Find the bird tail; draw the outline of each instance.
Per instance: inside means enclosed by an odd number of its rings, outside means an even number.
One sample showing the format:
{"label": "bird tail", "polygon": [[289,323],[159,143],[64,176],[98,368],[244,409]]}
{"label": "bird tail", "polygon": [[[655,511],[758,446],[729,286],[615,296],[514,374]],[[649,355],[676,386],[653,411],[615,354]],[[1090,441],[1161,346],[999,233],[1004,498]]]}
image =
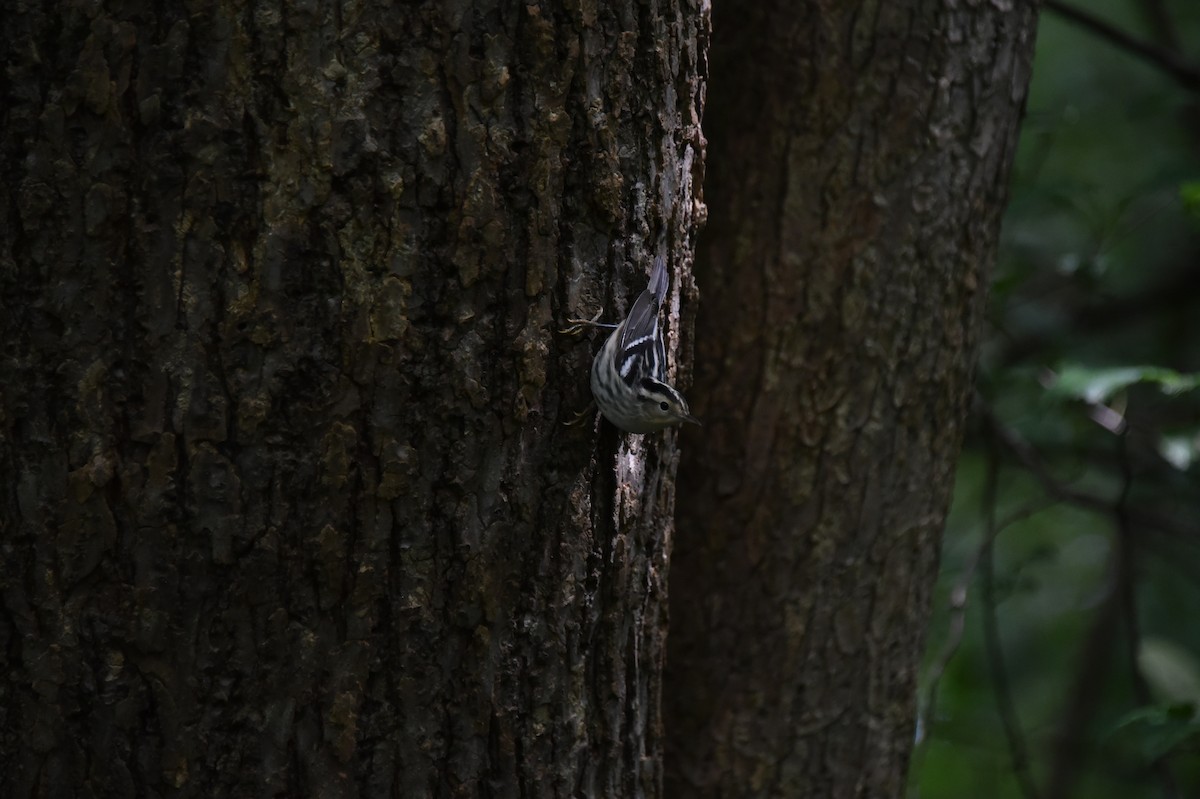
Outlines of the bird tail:
{"label": "bird tail", "polygon": [[662,256],[658,256],[655,260],[648,286],[648,290],[654,295],[656,306],[661,305],[666,296],[669,285],[669,276],[666,265],[665,260]]}
{"label": "bird tail", "polygon": [[636,299],[624,324],[621,342],[623,350],[636,342],[651,342],[657,335],[657,322],[658,308],[666,297],[669,284],[669,275],[663,257],[657,257],[648,286]]}

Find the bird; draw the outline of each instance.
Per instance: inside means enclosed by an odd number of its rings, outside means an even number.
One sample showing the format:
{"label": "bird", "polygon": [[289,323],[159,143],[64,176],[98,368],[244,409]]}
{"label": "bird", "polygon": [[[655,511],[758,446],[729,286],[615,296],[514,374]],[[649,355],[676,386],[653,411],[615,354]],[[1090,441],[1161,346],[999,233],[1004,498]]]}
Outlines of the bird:
{"label": "bird", "polygon": [[665,346],[658,323],[658,311],[667,293],[669,278],[665,260],[657,257],[647,287],[638,296],[625,319],[617,325],[596,322],[597,317],[589,320],[571,319],[565,333],[579,333],[586,327],[601,327],[613,330],[593,360],[591,371],[591,389],[595,402],[603,416],[619,429],[636,434],[650,433],[681,423],[701,424],[691,413],[687,402],[680,392],[667,382]]}

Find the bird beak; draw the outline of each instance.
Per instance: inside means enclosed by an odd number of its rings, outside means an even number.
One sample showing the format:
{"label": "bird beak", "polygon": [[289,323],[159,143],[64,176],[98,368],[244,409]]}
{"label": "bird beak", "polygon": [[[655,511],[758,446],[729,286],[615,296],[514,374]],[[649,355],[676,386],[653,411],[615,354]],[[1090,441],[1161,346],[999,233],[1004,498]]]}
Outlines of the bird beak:
{"label": "bird beak", "polygon": [[694,416],[690,414],[683,416],[683,421],[694,424],[698,426],[702,426],[700,420]]}

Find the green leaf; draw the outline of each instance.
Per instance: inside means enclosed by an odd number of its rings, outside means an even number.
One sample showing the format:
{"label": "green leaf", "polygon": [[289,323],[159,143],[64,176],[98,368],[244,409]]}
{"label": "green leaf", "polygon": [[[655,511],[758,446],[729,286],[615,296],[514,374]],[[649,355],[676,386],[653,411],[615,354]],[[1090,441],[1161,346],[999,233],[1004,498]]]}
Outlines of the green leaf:
{"label": "green leaf", "polygon": [[1175,468],[1185,472],[1200,455],[1200,433],[1193,432],[1189,434],[1169,435],[1161,437],[1158,444],[1158,450],[1161,456]]}
{"label": "green leaf", "polygon": [[1200,705],[1200,665],[1190,651],[1169,640],[1159,637],[1146,637],[1140,644],[1137,656],[1138,666],[1152,690],[1165,701]]}
{"label": "green leaf", "polygon": [[1200,704],[1200,665],[1190,651],[1169,640],[1158,637],[1147,637],[1141,642],[1137,658],[1138,666],[1154,693],[1163,699],[1160,703],[1139,708],[1123,716],[1109,731],[1110,742],[1122,748],[1133,751],[1147,765],[1184,746],[1191,748],[1200,744],[1200,716],[1196,713]]}
{"label": "green leaf", "polygon": [[1147,765],[1183,746],[1200,742],[1200,722],[1197,718],[1195,706],[1188,702],[1143,707],[1129,713],[1122,717],[1109,732],[1110,742],[1133,750]]}
{"label": "green leaf", "polygon": [[1200,181],[1189,181],[1181,184],[1179,192],[1182,203],[1188,214],[1194,218],[1200,219]]}
{"label": "green leaf", "polygon": [[1105,402],[1117,392],[1134,384],[1142,382],[1156,383],[1163,392],[1171,394],[1194,389],[1200,385],[1200,374],[1186,374],[1162,367],[1152,366],[1136,366],[1093,368],[1077,365],[1066,365],[1059,370],[1052,392],[1078,398],[1092,404]]}

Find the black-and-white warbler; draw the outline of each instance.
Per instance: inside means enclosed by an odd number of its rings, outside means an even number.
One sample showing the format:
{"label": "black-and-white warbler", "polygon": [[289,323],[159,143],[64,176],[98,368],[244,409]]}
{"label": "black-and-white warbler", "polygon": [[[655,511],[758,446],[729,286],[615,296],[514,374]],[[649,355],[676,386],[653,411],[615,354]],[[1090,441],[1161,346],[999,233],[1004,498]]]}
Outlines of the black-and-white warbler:
{"label": "black-and-white warbler", "polygon": [[655,262],[648,286],[636,299],[627,317],[618,325],[605,325],[592,320],[570,320],[574,326],[568,331],[576,331],[587,325],[615,328],[593,361],[591,372],[591,390],[601,413],[618,428],[633,433],[649,433],[684,422],[700,423],[691,413],[683,396],[666,381],[666,353],[658,322],[658,310],[666,296],[670,281],[665,262],[660,256]]}

